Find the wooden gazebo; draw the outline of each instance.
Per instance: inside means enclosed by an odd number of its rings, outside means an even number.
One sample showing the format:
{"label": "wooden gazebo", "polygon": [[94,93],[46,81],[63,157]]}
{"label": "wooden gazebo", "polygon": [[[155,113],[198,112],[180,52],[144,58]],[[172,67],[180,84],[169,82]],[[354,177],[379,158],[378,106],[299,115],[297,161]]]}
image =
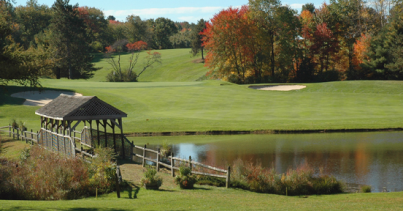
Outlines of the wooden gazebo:
{"label": "wooden gazebo", "polygon": [[35,114],[41,116],[41,126],[42,130],[50,131],[50,132],[72,137],[72,133],[78,125],[83,122],[85,126],[87,122],[89,125],[90,131],[93,131],[93,122],[95,120],[98,145],[99,147],[101,145],[100,140],[100,132],[99,124],[104,128],[105,141],[104,146],[107,147],[107,125],[112,129],[114,148],[117,152],[117,146],[115,138],[115,126],[120,129],[120,135],[122,150],[121,152],[123,157],[125,157],[123,127],[122,122],[122,118],[127,116],[127,114],[114,107],[94,96],[73,96],[62,94],[61,95],[46,105],[36,111]]}

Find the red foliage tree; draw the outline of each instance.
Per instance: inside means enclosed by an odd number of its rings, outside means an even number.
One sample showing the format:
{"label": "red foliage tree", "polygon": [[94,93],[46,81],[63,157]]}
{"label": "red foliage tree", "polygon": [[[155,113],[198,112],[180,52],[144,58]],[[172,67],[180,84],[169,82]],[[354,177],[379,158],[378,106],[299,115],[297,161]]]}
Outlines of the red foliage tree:
{"label": "red foliage tree", "polygon": [[148,44],[146,42],[139,40],[141,41],[138,41],[133,43],[129,43],[125,46],[127,47],[129,51],[136,51],[143,50],[147,49]]}

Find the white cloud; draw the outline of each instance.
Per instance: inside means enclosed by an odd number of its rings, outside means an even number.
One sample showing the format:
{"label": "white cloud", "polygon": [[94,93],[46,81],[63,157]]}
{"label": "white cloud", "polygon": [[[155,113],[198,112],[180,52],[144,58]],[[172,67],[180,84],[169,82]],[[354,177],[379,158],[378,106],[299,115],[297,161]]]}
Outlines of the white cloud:
{"label": "white cloud", "polygon": [[119,19],[125,18],[129,15],[137,15],[141,17],[142,18],[155,18],[169,15],[192,14],[213,14],[218,12],[223,9],[225,8],[223,7],[179,7],[177,8],[154,8],[142,9],[120,10],[105,10],[103,11],[106,17],[107,16],[112,15]]}
{"label": "white cloud", "polygon": [[293,4],[288,5],[293,9],[301,10],[303,5],[305,4],[295,3]]}

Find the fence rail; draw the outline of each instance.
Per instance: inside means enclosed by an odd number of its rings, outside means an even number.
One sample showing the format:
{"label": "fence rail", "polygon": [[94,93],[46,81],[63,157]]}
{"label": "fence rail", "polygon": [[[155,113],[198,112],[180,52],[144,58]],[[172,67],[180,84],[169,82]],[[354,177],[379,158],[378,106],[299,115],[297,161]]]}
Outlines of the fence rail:
{"label": "fence rail", "polygon": [[[157,171],[159,171],[161,165],[171,170],[171,176],[175,177],[175,173],[174,170],[179,170],[179,168],[175,166],[175,161],[178,161],[186,163],[190,167],[191,171],[192,174],[199,175],[209,176],[213,177],[222,178],[226,179],[226,187],[229,188],[230,180],[230,168],[229,166],[227,170],[218,168],[200,163],[192,160],[191,156],[189,156],[189,160],[175,157],[174,158],[172,153],[171,152],[171,156],[166,157],[170,160],[170,163],[166,163],[161,161],[161,157],[162,157],[161,153],[159,149],[157,150],[148,149],[146,146],[142,147],[134,145],[133,144],[133,149],[143,150],[142,151],[142,155],[140,154],[132,153],[132,156],[137,157],[142,159],[142,164],[144,168],[146,161],[148,161],[152,162],[156,164]],[[193,166],[197,166],[222,173],[225,173],[225,175],[207,173],[193,170]],[[156,154],[156,159],[153,159],[146,156],[146,152],[150,152]]]}
{"label": "fence rail", "polygon": [[[42,146],[51,151],[55,151],[52,146],[52,140],[47,140],[52,138],[44,135],[41,142],[41,132],[45,132],[51,135],[57,136],[56,142],[60,141],[57,139],[72,139],[71,141],[69,140],[70,143],[63,141],[62,147],[65,147],[65,145],[72,145],[74,152],[69,153],[66,155],[76,155],[75,151],[79,152],[83,155],[93,158],[96,155],[94,155],[76,147],[75,140],[80,141],[80,144],[90,148],[94,148],[93,147],[83,142],[81,137],[69,136],[63,135],[53,132],[42,129],[42,130],[35,133],[31,128],[31,131],[23,130],[19,128],[15,128],[10,125],[6,126],[0,127],[0,132],[8,133],[11,138],[11,135],[14,139],[21,140],[25,140],[27,144],[30,140],[31,145],[38,144]],[[82,134],[82,131],[73,131],[76,133]],[[55,143],[56,148],[59,148],[59,144],[60,143]],[[55,150],[58,151],[60,150]]]}

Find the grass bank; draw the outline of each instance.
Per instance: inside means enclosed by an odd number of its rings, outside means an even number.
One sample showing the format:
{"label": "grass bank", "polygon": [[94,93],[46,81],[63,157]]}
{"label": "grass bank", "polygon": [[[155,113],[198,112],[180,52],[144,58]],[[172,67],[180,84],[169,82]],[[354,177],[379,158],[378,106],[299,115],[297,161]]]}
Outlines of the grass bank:
{"label": "grass bank", "polygon": [[[288,130],[300,131],[309,130],[379,129],[390,128],[401,128],[403,124],[403,111],[401,107],[403,103],[403,81],[348,81],[306,84],[306,89],[285,92],[275,91],[263,91],[250,89],[245,85],[237,85],[219,81],[187,82],[163,82],[113,83],[76,80],[53,80],[47,79],[42,81],[43,86],[50,89],[72,90],[87,95],[95,95],[127,113],[129,117],[124,119],[125,133],[146,132],[225,131]],[[39,130],[39,117],[33,113],[40,107],[21,106],[23,100],[10,97],[11,93],[21,91],[22,87],[14,87],[10,86],[8,94],[1,90],[0,117],[0,125],[7,125],[13,118],[24,121],[29,129]]]}
{"label": "grass bank", "polygon": [[[138,79],[141,82],[147,82],[154,81],[152,82],[171,81],[181,82],[188,81],[195,81],[205,74],[209,70],[199,61],[202,56],[193,57],[190,53],[191,49],[166,49],[162,50],[157,50],[157,52],[161,53],[162,63],[153,65],[153,67],[147,69]],[[107,63],[107,61],[102,54],[96,54],[94,59],[95,67],[103,68],[97,71],[96,70],[94,77],[89,80],[91,81],[105,81],[108,73],[112,71],[111,65]],[[142,69],[146,53],[145,51],[140,54],[138,62],[134,69],[137,74]],[[121,57],[121,64],[123,69],[127,67],[129,62],[130,54],[123,54]]]}
{"label": "grass bank", "polygon": [[[327,195],[317,196],[309,196],[308,198],[279,196],[270,194],[260,194],[242,190],[211,187],[197,186],[196,190],[172,190],[150,191],[139,189],[123,192],[121,200],[116,198],[116,193],[112,193],[98,198],[90,198],[78,200],[64,201],[10,201],[0,200],[1,206],[0,210],[264,210],[268,209],[273,210],[379,210],[398,210],[403,209],[403,192],[388,193],[352,194]],[[129,193],[133,197],[129,198]]]}

